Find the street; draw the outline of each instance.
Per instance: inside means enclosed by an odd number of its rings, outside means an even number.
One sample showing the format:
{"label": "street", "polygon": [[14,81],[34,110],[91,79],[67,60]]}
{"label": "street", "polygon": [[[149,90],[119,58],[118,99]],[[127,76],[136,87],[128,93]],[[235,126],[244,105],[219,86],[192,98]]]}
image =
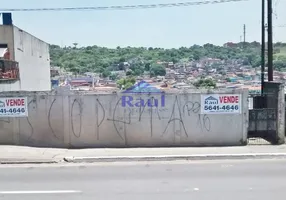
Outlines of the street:
{"label": "street", "polygon": [[235,200],[246,200],[255,199],[264,200],[285,198],[286,180],[286,160],[255,160],[257,161],[246,160],[234,161],[206,161],[156,162],[132,163],[105,163],[93,165],[89,164],[52,166],[29,166],[17,167],[1,166],[0,171],[0,199],[19,200],[43,200],[50,199],[57,200],[65,198],[70,200],[81,199],[127,200],[154,199],[174,200],[172,199],[185,200],[195,199],[202,200],[215,200],[219,199],[224,200],[230,199]]}

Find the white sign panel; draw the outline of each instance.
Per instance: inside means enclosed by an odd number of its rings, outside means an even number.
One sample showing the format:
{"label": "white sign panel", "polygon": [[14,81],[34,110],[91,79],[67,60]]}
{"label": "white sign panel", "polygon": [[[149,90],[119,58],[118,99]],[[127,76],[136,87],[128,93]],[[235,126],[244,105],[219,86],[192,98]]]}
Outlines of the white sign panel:
{"label": "white sign panel", "polygon": [[201,95],[201,113],[204,114],[228,114],[232,113],[237,114],[241,113],[241,108],[242,102],[241,104],[242,99],[240,94],[211,94],[209,95]]}
{"label": "white sign panel", "polygon": [[6,98],[0,98],[0,117],[24,117],[28,116],[28,107],[27,98],[25,97],[10,97]]}

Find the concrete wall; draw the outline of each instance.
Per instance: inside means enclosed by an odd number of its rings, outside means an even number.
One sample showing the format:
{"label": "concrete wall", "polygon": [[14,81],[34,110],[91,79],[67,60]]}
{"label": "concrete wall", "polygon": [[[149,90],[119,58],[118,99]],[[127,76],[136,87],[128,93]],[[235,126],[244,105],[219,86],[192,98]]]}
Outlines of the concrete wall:
{"label": "concrete wall", "polygon": [[49,45],[28,33],[22,30],[15,26],[6,26],[2,25],[0,28],[0,43],[8,44],[11,54],[11,58],[19,63],[20,77],[20,81],[13,82],[9,83],[0,83],[0,91],[47,91],[51,90],[50,73],[50,64]]}
{"label": "concrete wall", "polygon": [[[121,94],[95,94],[91,95],[73,94],[66,95],[38,93],[33,93],[21,94],[21,96],[28,96],[29,102],[28,106],[30,115],[26,118],[0,118],[0,144],[7,144],[26,145],[48,147],[68,147],[72,148],[93,147],[112,147],[167,146],[190,146],[227,145],[245,145],[247,140],[248,112],[247,91],[238,90],[236,91],[228,91],[227,94],[242,94],[242,114],[200,114],[201,100],[201,93],[165,94],[165,107],[152,108],[144,107],[122,107]],[[158,98],[156,96],[140,95],[142,99]],[[9,96],[19,96],[19,94],[12,95],[10,92]],[[7,94],[0,94],[7,97]]]}

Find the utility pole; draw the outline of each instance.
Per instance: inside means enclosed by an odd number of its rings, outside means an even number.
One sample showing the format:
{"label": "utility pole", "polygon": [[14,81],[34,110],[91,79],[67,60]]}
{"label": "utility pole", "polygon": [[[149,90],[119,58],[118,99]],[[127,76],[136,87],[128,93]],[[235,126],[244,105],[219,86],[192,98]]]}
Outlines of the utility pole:
{"label": "utility pole", "polygon": [[265,0],[262,0],[262,10],[261,27],[261,94],[264,94],[264,83],[265,67]]}
{"label": "utility pole", "polygon": [[272,16],[272,0],[267,0],[268,6],[267,5],[268,13],[268,81],[273,81],[273,33]]}
{"label": "utility pole", "polygon": [[245,49],[246,43],[246,26],[244,23],[243,28],[243,46]]}

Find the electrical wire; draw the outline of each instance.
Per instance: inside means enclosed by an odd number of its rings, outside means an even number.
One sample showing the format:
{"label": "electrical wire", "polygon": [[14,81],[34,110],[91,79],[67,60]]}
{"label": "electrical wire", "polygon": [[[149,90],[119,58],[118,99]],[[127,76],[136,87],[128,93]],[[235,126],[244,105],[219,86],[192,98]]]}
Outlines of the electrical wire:
{"label": "electrical wire", "polygon": [[53,8],[0,8],[0,12],[29,12],[38,11],[36,12],[43,11],[89,11],[110,10],[120,10],[141,9],[161,8],[174,7],[183,7],[199,5],[212,4],[217,4],[235,2],[250,1],[248,0],[209,0],[205,1],[185,2],[177,3],[173,3],[157,4],[141,5],[137,5],[117,6],[95,7],[73,7]]}

